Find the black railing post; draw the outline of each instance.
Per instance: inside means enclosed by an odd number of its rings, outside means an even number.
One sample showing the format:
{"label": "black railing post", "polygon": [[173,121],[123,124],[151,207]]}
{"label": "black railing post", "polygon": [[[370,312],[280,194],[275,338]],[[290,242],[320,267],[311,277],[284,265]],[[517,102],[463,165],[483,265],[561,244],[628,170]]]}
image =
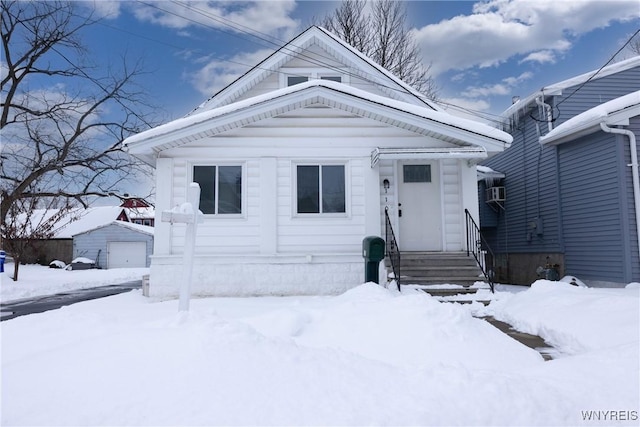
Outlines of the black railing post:
{"label": "black railing post", "polygon": [[[467,256],[472,253],[477,263],[490,286],[491,292],[494,293],[494,284],[491,275],[495,272],[494,254],[487,242],[482,235],[480,229],[467,209],[465,209],[466,223],[467,247]],[[487,251],[490,255],[491,261],[491,268],[489,272],[486,263],[486,257],[483,253],[483,249]]]}
{"label": "black railing post", "polygon": [[389,258],[398,289],[400,292],[400,253],[390,219],[388,212],[388,207],[385,207],[385,242],[386,256]]}

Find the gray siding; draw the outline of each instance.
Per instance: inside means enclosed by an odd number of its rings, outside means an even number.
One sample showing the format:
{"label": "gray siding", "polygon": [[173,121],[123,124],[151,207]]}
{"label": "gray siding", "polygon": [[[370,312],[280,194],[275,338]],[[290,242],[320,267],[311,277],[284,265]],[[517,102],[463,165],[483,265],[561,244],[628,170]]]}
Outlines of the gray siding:
{"label": "gray siding", "polygon": [[150,258],[153,248],[153,236],[148,234],[115,224],[111,224],[73,236],[73,257],[84,257],[96,260],[97,265],[103,268],[107,268],[107,256],[108,242],[146,242],[147,254],[147,262],[146,266],[150,267]]}
{"label": "gray siding", "polygon": [[559,160],[562,165],[560,172],[560,179],[562,190],[561,202],[563,207],[563,226],[565,242],[565,251],[566,272],[587,280],[612,281],[620,282],[629,281],[630,275],[625,273],[625,255],[628,251],[630,235],[623,231],[626,210],[621,209],[629,191],[622,191],[621,180],[624,171],[619,168],[624,150],[620,138],[612,135],[599,132],[576,141],[564,144],[559,147]]}
{"label": "gray siding", "polygon": [[[507,175],[504,181],[506,192],[505,211],[498,213],[496,239],[489,242],[497,253],[550,252],[559,252],[562,248],[559,220],[558,177],[555,147],[543,147],[538,142],[538,135],[535,121],[529,119],[520,121],[520,129],[513,134],[514,140],[511,147],[484,164]],[[533,224],[537,218],[542,227],[534,229]]]}
{"label": "gray siding", "polygon": [[[495,170],[505,173],[506,200],[505,211],[497,215],[495,226],[487,211],[481,206],[486,236],[496,254],[532,254],[557,253],[565,255],[565,271],[587,280],[631,282],[640,280],[640,269],[631,178],[628,138],[617,137],[601,132],[555,147],[544,147],[539,144],[539,136],[547,133],[547,124],[540,121],[538,108],[534,106],[523,112],[510,131],[514,139],[510,148],[483,163]],[[578,85],[563,90],[562,95],[546,97],[546,102],[553,105],[554,127],[574,116],[603,103],[640,89],[640,66],[588,82],[577,91]],[[640,135],[640,118],[635,117],[630,128]],[[533,228],[536,218],[541,218],[542,230]]]}
{"label": "gray siding", "polygon": [[558,126],[558,125],[580,113],[599,105],[619,97],[640,89],[640,67],[627,70],[598,79],[593,80],[580,88],[575,94],[571,95],[579,86],[575,86],[565,89],[561,95],[553,97],[553,105],[558,107],[554,109],[554,115],[557,119],[553,126]]}

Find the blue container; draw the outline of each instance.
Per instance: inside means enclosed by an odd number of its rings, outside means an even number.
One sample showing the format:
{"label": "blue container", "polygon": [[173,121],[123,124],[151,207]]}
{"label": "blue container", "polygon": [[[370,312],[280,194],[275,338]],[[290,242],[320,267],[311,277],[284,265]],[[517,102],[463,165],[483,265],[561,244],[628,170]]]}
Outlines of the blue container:
{"label": "blue container", "polygon": [[4,265],[6,257],[6,255],[5,251],[1,250],[0,251],[0,273],[3,273],[4,271]]}

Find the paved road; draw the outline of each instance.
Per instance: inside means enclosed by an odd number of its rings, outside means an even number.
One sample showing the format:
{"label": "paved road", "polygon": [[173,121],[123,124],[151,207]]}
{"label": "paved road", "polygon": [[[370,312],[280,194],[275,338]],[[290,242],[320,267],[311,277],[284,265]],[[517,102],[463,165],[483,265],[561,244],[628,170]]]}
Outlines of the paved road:
{"label": "paved road", "polygon": [[57,309],[63,306],[69,305],[84,301],[101,298],[131,291],[131,290],[141,288],[142,281],[138,280],[125,283],[71,291],[47,296],[42,296],[26,299],[18,300],[4,304],[0,304],[0,321],[10,320],[16,317]]}

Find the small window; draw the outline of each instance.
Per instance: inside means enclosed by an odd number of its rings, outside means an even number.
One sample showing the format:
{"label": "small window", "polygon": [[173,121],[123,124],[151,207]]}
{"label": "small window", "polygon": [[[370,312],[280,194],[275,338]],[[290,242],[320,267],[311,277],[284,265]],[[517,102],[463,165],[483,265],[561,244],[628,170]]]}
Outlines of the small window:
{"label": "small window", "polygon": [[193,171],[193,181],[198,183],[201,189],[200,200],[200,210],[205,214],[240,214],[242,211],[242,166],[194,166]]}
{"label": "small window", "polygon": [[299,165],[297,168],[297,213],[346,213],[345,165]]}
{"label": "small window", "polygon": [[427,183],[431,182],[431,165],[403,165],[403,183]]}
{"label": "small window", "polygon": [[308,81],[308,77],[298,76],[288,76],[287,79],[287,84],[288,86],[292,86],[298,84]]}
{"label": "small window", "polygon": [[337,82],[341,82],[342,80],[343,79],[339,76],[322,76],[321,79],[324,80],[328,80]]}

